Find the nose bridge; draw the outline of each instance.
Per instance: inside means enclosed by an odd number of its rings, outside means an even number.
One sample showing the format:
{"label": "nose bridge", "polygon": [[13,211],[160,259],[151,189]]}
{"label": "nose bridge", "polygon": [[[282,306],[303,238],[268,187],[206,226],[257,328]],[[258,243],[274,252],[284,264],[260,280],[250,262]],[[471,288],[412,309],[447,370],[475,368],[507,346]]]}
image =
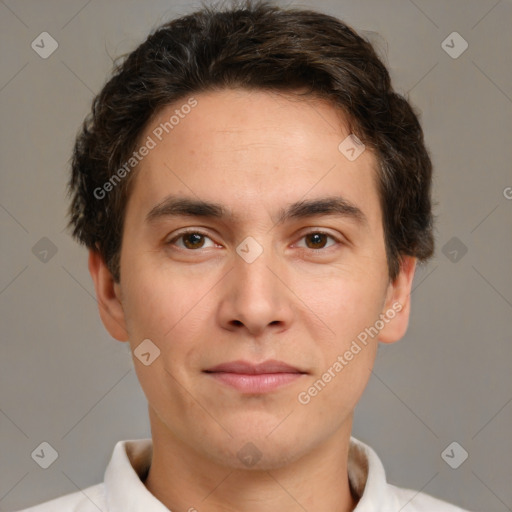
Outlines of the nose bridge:
{"label": "nose bridge", "polygon": [[242,324],[253,334],[260,333],[271,323],[288,324],[291,318],[291,309],[287,301],[286,290],[282,282],[276,275],[279,271],[278,255],[272,250],[271,235],[258,237],[264,244],[252,237],[247,237],[237,246],[233,269],[229,276],[230,281],[223,298],[221,310],[222,321],[225,326],[231,329],[236,325]]}
{"label": "nose bridge", "polygon": [[276,256],[272,248],[271,240],[271,236],[267,234],[269,236],[260,236],[259,241],[255,238],[251,236],[246,237],[236,248],[237,256],[235,260],[235,268],[234,277],[237,281],[241,292],[262,295],[258,298],[270,300],[275,298],[274,290],[276,285],[276,276],[270,269],[277,266]]}

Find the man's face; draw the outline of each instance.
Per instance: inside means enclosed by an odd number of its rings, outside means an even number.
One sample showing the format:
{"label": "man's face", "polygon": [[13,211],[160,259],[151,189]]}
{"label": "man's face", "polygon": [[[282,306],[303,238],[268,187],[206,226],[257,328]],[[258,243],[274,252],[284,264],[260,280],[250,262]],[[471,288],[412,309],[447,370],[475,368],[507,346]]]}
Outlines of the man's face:
{"label": "man's face", "polygon": [[[126,211],[121,256],[121,280],[116,289],[122,305],[122,318],[133,351],[147,338],[160,350],[160,355],[147,367],[134,357],[135,367],[154,419],[152,428],[195,451],[199,455],[233,467],[244,467],[243,455],[250,442],[256,447],[261,467],[276,467],[320,446],[338,433],[350,431],[352,412],[369,378],[376,353],[378,337],[367,336],[367,344],[358,343],[360,350],[341,366],[335,364],[365,329],[371,327],[391,306],[381,213],[375,182],[376,159],[368,149],[352,162],[337,147],[349,134],[333,107],[324,102],[299,100],[262,91],[225,90],[194,95],[197,105],[160,141],[153,130],[167,121],[186,100],[161,110],[139,139],[143,144],[149,135],[157,144],[140,162]],[[200,215],[208,210],[171,215],[170,199],[184,199],[220,204],[225,211],[222,216]],[[293,203],[337,198],[355,207],[349,212],[296,209],[289,215],[280,217]],[[267,375],[240,375],[251,371],[235,365],[225,371],[207,372],[220,364],[242,361],[254,365],[270,360],[280,361],[296,369],[266,368]]]}

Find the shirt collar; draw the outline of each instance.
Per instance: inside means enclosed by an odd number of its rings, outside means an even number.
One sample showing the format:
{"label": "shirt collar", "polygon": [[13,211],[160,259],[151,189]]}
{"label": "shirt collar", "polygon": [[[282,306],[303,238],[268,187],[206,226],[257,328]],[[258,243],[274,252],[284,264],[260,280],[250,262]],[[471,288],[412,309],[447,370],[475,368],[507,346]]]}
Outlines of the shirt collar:
{"label": "shirt collar", "polygon": [[127,440],[116,442],[111,460],[106,469],[104,479],[106,492],[107,508],[110,512],[134,512],[142,510],[146,512],[169,512],[169,509],[148,491],[141,479],[145,477],[150,466],[152,457],[152,438],[147,439]]}
{"label": "shirt collar", "polygon": [[[119,441],[115,446],[111,460],[105,471],[105,485],[108,510],[112,512],[133,512],[143,510],[147,512],[170,512],[167,508],[147,490],[143,482],[151,463],[153,446],[151,438]],[[350,484],[360,500],[353,512],[372,512],[376,510],[383,512],[395,510],[396,505],[395,500],[388,490],[384,468],[379,458],[372,448],[351,436],[350,441],[348,463],[348,473]]]}
{"label": "shirt collar", "polygon": [[398,503],[395,496],[390,492],[382,462],[374,450],[369,446],[351,436],[350,441],[348,461],[348,473],[350,484],[359,497],[359,501],[353,512],[373,512],[378,509],[381,512],[389,512],[398,510]]}

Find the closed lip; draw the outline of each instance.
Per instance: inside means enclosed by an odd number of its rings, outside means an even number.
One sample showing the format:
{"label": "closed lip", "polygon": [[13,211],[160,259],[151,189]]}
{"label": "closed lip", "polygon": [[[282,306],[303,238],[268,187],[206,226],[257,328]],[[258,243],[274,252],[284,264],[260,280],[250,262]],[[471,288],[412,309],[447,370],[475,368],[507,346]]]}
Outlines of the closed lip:
{"label": "closed lip", "polygon": [[228,373],[248,375],[274,374],[281,373],[293,373],[302,374],[307,373],[282,361],[274,360],[269,360],[256,364],[241,360],[226,362],[204,370],[207,373]]}

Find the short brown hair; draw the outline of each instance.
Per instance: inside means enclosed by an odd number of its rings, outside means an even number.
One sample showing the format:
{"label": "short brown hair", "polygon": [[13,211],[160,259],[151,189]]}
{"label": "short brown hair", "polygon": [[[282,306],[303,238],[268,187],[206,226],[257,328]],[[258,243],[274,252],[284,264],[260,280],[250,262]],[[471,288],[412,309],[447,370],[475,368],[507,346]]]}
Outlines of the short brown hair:
{"label": "short brown hair", "polygon": [[120,279],[120,250],[125,209],[134,173],[127,174],[105,197],[98,198],[95,192],[114,176],[129,158],[148,122],[163,107],[196,93],[234,87],[290,92],[306,89],[306,96],[326,99],[348,117],[351,132],[375,152],[378,164],[376,181],[382,213],[389,277],[393,281],[399,273],[401,255],[415,256],[421,263],[431,257],[434,251],[433,222],[430,199],[432,167],[418,119],[407,100],[392,89],[389,74],[370,43],[337,18],[310,10],[278,7],[266,1],[245,1],[226,8],[204,6],[198,11],[164,24],[158,28],[139,46],[114,66],[113,75],[93,101],[92,112],[87,116],[77,137],[72,158],[72,173],[68,189],[72,196],[69,225],[73,226],[73,236],[88,247],[99,251],[116,281]]}

